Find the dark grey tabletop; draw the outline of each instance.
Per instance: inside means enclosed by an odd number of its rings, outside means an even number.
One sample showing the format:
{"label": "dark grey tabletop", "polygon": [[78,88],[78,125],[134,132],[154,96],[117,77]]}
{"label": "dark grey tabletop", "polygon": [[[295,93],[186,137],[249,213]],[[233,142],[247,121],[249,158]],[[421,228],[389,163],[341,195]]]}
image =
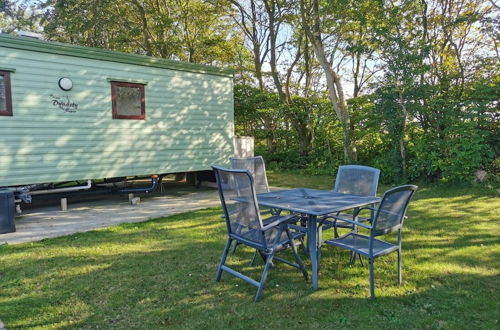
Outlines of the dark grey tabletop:
{"label": "dark grey tabletop", "polygon": [[259,205],[285,210],[312,215],[319,216],[364,206],[379,202],[382,200],[378,197],[371,197],[347,194],[330,191],[302,188],[296,188],[294,189],[282,190],[258,194],[257,197]]}

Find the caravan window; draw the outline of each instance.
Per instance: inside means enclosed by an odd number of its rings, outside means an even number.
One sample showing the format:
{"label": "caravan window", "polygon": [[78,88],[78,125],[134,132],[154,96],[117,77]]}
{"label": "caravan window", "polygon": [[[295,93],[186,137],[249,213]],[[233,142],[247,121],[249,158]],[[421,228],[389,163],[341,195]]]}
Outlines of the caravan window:
{"label": "caravan window", "polygon": [[12,101],[11,96],[10,77],[10,73],[6,71],[0,71],[0,116],[12,116]]}
{"label": "caravan window", "polygon": [[112,99],[112,113],[113,119],[136,119],[141,120],[145,119],[145,101],[144,84],[112,81],[111,83]]}

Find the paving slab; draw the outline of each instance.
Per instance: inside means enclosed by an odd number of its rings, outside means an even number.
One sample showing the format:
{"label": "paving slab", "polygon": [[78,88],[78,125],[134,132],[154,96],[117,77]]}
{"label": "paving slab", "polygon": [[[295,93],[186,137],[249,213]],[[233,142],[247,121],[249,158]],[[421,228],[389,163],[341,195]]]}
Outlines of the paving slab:
{"label": "paving slab", "polygon": [[165,195],[150,197],[141,197],[141,201],[136,205],[131,205],[126,198],[116,199],[106,199],[101,201],[85,202],[74,204],[68,203],[68,211],[62,211],[57,207],[45,207],[25,211],[22,215],[15,217],[16,233],[0,234],[0,244],[16,244],[37,241],[49,238],[58,237],[116,225],[123,223],[143,222],[155,218],[164,217],[221,205],[216,189],[205,189],[173,195]]}

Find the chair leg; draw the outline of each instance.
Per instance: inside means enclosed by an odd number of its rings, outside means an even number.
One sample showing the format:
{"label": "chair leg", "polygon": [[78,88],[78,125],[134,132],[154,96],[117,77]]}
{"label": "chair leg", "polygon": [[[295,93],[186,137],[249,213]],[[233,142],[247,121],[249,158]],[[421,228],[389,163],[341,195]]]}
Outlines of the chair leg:
{"label": "chair leg", "polygon": [[255,250],[251,260],[250,262],[250,266],[253,266],[254,263],[257,255],[257,250]]}
{"label": "chair leg", "polygon": [[265,266],[263,272],[261,276],[260,284],[257,291],[255,298],[255,302],[257,302],[259,300],[263,290],[267,276],[272,264],[272,262],[274,255],[272,254],[268,256],[267,257],[267,258]]}
{"label": "chair leg", "polygon": [[349,264],[352,265],[354,264],[356,260],[356,256],[357,254],[355,252],[351,251],[351,255],[350,259]]}
{"label": "chair leg", "polygon": [[236,241],[234,245],[231,249],[231,253],[234,254],[236,250],[239,243],[237,242]]}
{"label": "chair leg", "polygon": [[308,255],[309,252],[307,250],[305,244],[304,238],[302,237],[298,240],[302,243],[300,245],[302,252],[306,255]]}
{"label": "chair leg", "polygon": [[361,255],[359,253],[358,255],[359,259],[362,266],[364,266],[364,262]]}
{"label": "chair leg", "polygon": [[[356,256],[358,256],[360,261],[361,265],[364,266],[364,263],[360,255],[354,252],[352,252],[351,255],[350,263],[351,265],[355,263],[356,261]],[[352,230],[353,232],[357,233],[357,227],[354,226]]]}
{"label": "chair leg", "polygon": [[307,282],[308,278],[308,275],[307,270],[306,270],[301,258],[300,257],[298,253],[296,245],[289,230],[289,229],[286,230],[287,234],[288,238],[289,238],[291,247],[295,257],[295,259],[301,270]]}
{"label": "chair leg", "polygon": [[320,265],[321,265],[320,261],[321,255],[321,248],[323,244],[323,238],[322,240],[323,234],[322,227],[321,224],[318,228],[317,233],[318,231],[317,248],[317,254],[318,266],[318,270],[320,269]]}
{"label": "chair leg", "polygon": [[352,265],[354,264],[356,260],[356,256],[358,257],[362,266],[364,266],[364,262],[360,254],[354,253],[356,252],[351,252],[351,255],[349,264]]}
{"label": "chair leg", "polygon": [[400,247],[397,252],[398,252],[398,284],[401,285],[402,281],[402,252]]}
{"label": "chair leg", "polygon": [[318,241],[318,246],[321,246],[323,241],[322,239],[323,235],[323,230],[322,232],[323,226],[318,226],[317,234],[318,236],[317,243]]}
{"label": "chair leg", "polygon": [[[265,254],[258,250],[256,250],[256,254],[257,252],[261,257],[264,263],[264,265],[267,261],[267,256]],[[272,262],[271,265],[272,266],[273,266]]]}
{"label": "chair leg", "polygon": [[266,256],[262,253],[256,249],[254,252],[254,253],[250,262],[250,266],[253,266],[254,263],[256,258],[257,254],[261,254],[260,255],[265,264],[266,260]]}
{"label": "chair leg", "polygon": [[222,267],[225,263],[226,261],[227,255],[231,246],[233,239],[229,238],[224,249],[224,251],[221,258],[220,264],[219,264],[216,276],[215,281],[220,281],[222,273]]}
{"label": "chair leg", "polygon": [[375,298],[374,287],[374,264],[373,266],[374,260],[371,258],[369,258],[369,263],[370,279],[369,277],[370,285],[370,298],[373,299]]}
{"label": "chair leg", "polygon": [[318,272],[321,266],[320,260],[321,258],[321,245],[318,245],[317,252],[317,256],[318,268]]}

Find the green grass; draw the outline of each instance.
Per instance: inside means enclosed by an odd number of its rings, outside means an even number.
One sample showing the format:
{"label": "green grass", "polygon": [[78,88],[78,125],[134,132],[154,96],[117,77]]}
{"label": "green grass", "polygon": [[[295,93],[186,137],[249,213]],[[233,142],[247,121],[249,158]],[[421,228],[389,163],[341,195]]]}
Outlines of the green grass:
{"label": "green grass", "polygon": [[[500,316],[499,274],[500,264],[499,215],[500,201],[495,192],[476,187],[429,186],[420,188],[410,207],[403,236],[403,286],[397,286],[396,253],[376,260],[375,269],[377,299],[369,301],[368,269],[357,264],[348,266],[348,253],[328,246],[323,251],[319,276],[320,290],[313,292],[298,270],[279,264],[271,270],[261,303],[253,303],[255,288],[225,273],[220,283],[214,283],[215,270],[225,243],[225,226],[220,217],[221,209],[215,208],[159,219],[139,224],[127,224],[96,231],[33,243],[0,247],[0,318],[8,329],[25,328],[189,328],[193,329],[232,328],[420,328],[442,329],[471,328],[498,329]],[[309,177],[270,173],[270,185],[331,188],[331,177]],[[252,249],[238,248],[236,255],[229,257],[230,264],[255,278],[260,274],[261,266],[249,267],[248,262],[253,253]]]}

